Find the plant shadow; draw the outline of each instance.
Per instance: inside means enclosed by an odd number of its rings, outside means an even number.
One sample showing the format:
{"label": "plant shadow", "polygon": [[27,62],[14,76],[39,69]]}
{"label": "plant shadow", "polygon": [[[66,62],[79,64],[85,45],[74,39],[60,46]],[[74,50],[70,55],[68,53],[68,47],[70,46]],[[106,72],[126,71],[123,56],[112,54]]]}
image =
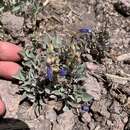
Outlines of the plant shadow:
{"label": "plant shadow", "polygon": [[0,130],[30,130],[29,126],[24,122],[18,119],[8,118],[4,118],[6,119],[0,119]]}

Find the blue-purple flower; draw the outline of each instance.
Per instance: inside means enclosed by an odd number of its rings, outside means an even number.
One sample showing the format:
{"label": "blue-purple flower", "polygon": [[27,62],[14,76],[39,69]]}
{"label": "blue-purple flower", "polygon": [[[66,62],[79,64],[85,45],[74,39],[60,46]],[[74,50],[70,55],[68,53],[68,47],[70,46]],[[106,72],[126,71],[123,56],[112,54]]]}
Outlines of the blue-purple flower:
{"label": "blue-purple flower", "polygon": [[90,105],[88,104],[83,104],[81,107],[81,112],[89,112],[90,110]]}
{"label": "blue-purple flower", "polygon": [[82,33],[91,33],[92,31],[90,28],[86,27],[87,28],[82,28],[78,30]]}
{"label": "blue-purple flower", "polygon": [[68,70],[66,68],[62,67],[59,72],[60,76],[66,76],[68,72]]}
{"label": "blue-purple flower", "polygon": [[47,80],[48,78],[51,82],[53,79],[53,72],[51,67],[49,66],[47,66]]}

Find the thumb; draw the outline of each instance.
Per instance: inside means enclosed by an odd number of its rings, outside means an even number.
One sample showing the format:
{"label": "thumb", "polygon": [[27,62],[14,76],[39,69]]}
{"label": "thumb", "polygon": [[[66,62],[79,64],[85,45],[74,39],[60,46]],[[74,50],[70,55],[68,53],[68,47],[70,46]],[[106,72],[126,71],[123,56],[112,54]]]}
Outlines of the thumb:
{"label": "thumb", "polygon": [[3,101],[1,97],[0,98],[0,118],[1,118],[5,115],[6,111],[6,107],[4,102]]}

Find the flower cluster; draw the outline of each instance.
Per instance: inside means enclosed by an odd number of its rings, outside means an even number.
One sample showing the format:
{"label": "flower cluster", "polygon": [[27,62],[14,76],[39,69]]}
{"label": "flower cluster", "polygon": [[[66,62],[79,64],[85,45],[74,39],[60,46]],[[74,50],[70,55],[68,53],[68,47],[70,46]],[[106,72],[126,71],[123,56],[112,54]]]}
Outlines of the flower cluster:
{"label": "flower cluster", "polygon": [[[52,66],[47,66],[47,79],[50,81],[54,80],[53,79],[53,75],[54,77],[53,72],[53,71],[51,67]],[[68,72],[66,68],[62,67],[59,71],[59,75],[63,77],[67,75],[67,71]]]}
{"label": "flower cluster", "polygon": [[[56,42],[60,40],[54,39],[52,38],[50,42],[48,42],[47,47],[47,63],[46,61],[47,69],[46,78],[49,82],[50,80],[51,91],[52,89],[51,93],[56,96],[61,97],[62,100],[67,100],[66,103],[66,104],[73,105],[71,104],[72,102],[75,103],[86,102],[92,99],[93,98],[89,95],[83,90],[82,89],[82,84],[80,84],[83,79],[85,79],[85,65],[81,60],[80,55],[81,57],[81,52],[79,47],[78,47],[77,43],[71,43],[65,42],[64,44],[61,42]],[[88,31],[90,32],[89,29]]]}

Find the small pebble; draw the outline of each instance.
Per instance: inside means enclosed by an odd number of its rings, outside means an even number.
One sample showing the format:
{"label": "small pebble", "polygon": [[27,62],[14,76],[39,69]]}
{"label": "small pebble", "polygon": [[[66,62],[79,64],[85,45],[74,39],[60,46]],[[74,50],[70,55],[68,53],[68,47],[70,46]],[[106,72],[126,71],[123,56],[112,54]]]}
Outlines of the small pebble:
{"label": "small pebble", "polygon": [[86,62],[86,66],[88,70],[89,69],[91,71],[96,71],[98,67],[99,66],[91,62]]}
{"label": "small pebble", "polygon": [[83,114],[82,119],[84,123],[88,123],[91,122],[91,115],[87,112]]}
{"label": "small pebble", "polygon": [[116,2],[115,4],[116,5],[114,5],[116,10],[121,14],[124,16],[128,16],[126,17],[130,16],[130,0],[118,0],[117,4]]}

